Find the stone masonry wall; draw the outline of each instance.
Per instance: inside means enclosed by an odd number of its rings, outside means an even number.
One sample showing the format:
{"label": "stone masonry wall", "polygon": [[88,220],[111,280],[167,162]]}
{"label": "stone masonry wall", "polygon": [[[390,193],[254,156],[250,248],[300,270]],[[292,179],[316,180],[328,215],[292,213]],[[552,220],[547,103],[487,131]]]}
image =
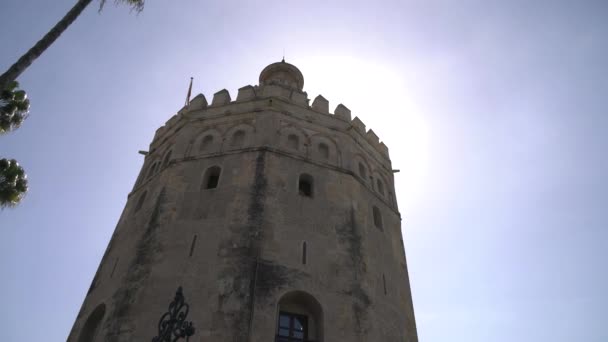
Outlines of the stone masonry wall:
{"label": "stone masonry wall", "polygon": [[[149,341],[156,333],[157,321],[165,311],[177,287],[182,285],[190,307],[189,320],[194,322],[197,331],[192,341],[269,342],[276,336],[279,299],[293,291],[304,292],[318,300],[323,316],[314,322],[318,341],[417,341],[415,323],[401,233],[401,220],[395,199],[393,175],[387,149],[359,119],[351,120],[347,108],[339,105],[334,115],[325,112],[324,98],[318,97],[310,107],[305,93],[273,85],[242,87],[234,102],[227,91],[218,92],[209,106],[202,95],[196,97],[189,108],[184,108],[156,133],[141,171],[68,339],[76,342],[91,312],[103,303],[106,311],[94,341]],[[205,171],[214,166],[222,169],[216,189],[204,189]],[[310,198],[299,193],[298,182],[302,173],[312,177],[313,193]],[[379,228],[374,220],[374,209],[380,213],[382,223]],[[306,245],[306,264],[302,257],[304,241]]]}

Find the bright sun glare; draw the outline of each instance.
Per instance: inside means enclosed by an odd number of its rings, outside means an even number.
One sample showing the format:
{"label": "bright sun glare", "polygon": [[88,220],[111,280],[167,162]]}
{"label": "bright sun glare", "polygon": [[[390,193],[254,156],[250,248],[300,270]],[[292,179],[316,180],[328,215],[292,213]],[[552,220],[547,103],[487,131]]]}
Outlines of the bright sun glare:
{"label": "bright sun glare", "polygon": [[351,109],[353,117],[358,116],[366,125],[367,129],[372,129],[388,147],[393,167],[402,171],[395,176],[400,205],[406,208],[418,200],[424,185],[428,161],[428,129],[422,113],[418,109],[408,90],[415,85],[407,83],[405,68],[351,57],[340,56],[330,57],[324,56],[304,58],[292,62],[302,70],[305,77],[305,89],[310,91],[309,98],[314,99],[319,93],[330,101],[330,112],[340,103]]}

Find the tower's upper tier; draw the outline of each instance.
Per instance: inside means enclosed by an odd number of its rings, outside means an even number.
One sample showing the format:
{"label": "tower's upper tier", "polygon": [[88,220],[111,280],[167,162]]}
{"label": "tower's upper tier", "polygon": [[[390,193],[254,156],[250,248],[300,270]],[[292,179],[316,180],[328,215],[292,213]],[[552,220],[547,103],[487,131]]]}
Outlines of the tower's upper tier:
{"label": "tower's upper tier", "polygon": [[259,80],[260,85],[278,84],[280,85],[298,89],[298,90],[302,91],[304,83],[304,77],[298,68],[291,64],[287,63],[283,60],[282,61],[271,64],[264,68],[260,75]]}
{"label": "tower's upper tier", "polygon": [[297,67],[282,60],[266,66],[260,73],[258,86],[249,85],[239,88],[235,99],[232,98],[228,90],[222,89],[214,94],[210,104],[202,93],[197,95],[162,127],[157,130],[151,149],[155,148],[166,138],[160,138],[176,132],[170,129],[180,122],[180,128],[187,122],[216,117],[250,113],[286,113],[310,123],[314,123],[323,127],[329,127],[333,130],[343,130],[361,144],[361,138],[367,141],[373,154],[380,153],[373,158],[381,159],[387,169],[391,167],[388,148],[379,138],[373,130],[366,128],[365,124],[357,117],[352,118],[350,110],[342,104],[337,105],[332,113],[329,109],[329,101],[321,95],[316,96],[312,101],[308,98],[308,94],[303,90],[304,80],[303,74]]}

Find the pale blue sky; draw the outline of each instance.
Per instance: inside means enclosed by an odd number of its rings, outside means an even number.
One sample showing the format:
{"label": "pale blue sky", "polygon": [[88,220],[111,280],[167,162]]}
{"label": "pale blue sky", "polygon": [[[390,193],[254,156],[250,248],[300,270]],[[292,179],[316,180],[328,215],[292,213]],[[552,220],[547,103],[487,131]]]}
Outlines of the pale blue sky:
{"label": "pale blue sky", "polygon": [[[607,342],[608,261],[608,155],[608,2],[604,1],[318,1],[236,1],[152,0],[138,17],[123,7],[109,6],[99,15],[94,5],[19,79],[32,100],[31,116],[18,131],[0,137],[0,156],[17,158],[29,174],[31,190],[19,208],[0,211],[0,300],[3,304],[0,322],[4,341],[62,341],[67,336],[143,161],[137,150],[146,150],[155,130],[182,106],[189,76],[195,77],[194,93],[212,94],[225,87],[234,95],[239,87],[256,83],[261,68],[280,59],[284,48],[288,59],[302,70],[310,99],[322,93],[333,107],[343,102],[389,145],[394,168],[401,169],[396,180],[420,342],[539,342]],[[39,38],[71,7],[75,0],[2,0],[0,7],[0,69],[4,69]]]}

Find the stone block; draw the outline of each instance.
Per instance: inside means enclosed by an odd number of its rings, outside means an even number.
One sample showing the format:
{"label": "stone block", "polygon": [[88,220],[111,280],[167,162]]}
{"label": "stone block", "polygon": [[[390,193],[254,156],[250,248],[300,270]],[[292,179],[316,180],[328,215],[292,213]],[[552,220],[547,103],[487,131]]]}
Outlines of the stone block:
{"label": "stone block", "polygon": [[363,135],[367,134],[366,133],[366,127],[364,123],[357,117],[356,117],[351,121],[351,125],[359,132]]}
{"label": "stone block", "polygon": [[190,104],[187,111],[191,111],[205,109],[208,105],[208,103],[205,97],[202,93],[200,93],[194,97],[190,102]]}
{"label": "stone block", "polygon": [[282,87],[277,85],[271,85],[266,85],[262,88],[263,90],[263,95],[266,97],[284,97],[284,93],[286,90],[289,91],[289,90]]}
{"label": "stone block", "polygon": [[229,92],[225,89],[223,89],[214,94],[212,102],[212,107],[225,105],[230,103],[231,102],[231,98]]}
{"label": "stone block", "polygon": [[351,120],[351,112],[347,107],[342,104],[339,104],[336,108],[334,112],[334,115],[338,118],[342,119],[342,120],[350,122]]}
{"label": "stone block", "polygon": [[318,112],[324,113],[325,114],[329,114],[329,102],[322,95],[318,95],[314,100],[312,105],[312,109]]}
{"label": "stone block", "polygon": [[378,146],[379,142],[379,138],[371,128],[366,134],[366,140],[371,144],[374,146]]}
{"label": "stone block", "polygon": [[255,90],[253,86],[249,85],[246,86],[241,88],[238,91],[237,97],[236,101],[239,102],[250,100],[255,98],[256,96]]}
{"label": "stone block", "polygon": [[296,91],[292,91],[291,96],[291,101],[296,104],[302,106],[307,107],[308,105],[308,100],[307,93],[303,92]]}
{"label": "stone block", "polygon": [[388,147],[383,143],[385,142],[381,142],[379,146],[380,152],[386,156],[387,157],[389,157],[389,151]]}

